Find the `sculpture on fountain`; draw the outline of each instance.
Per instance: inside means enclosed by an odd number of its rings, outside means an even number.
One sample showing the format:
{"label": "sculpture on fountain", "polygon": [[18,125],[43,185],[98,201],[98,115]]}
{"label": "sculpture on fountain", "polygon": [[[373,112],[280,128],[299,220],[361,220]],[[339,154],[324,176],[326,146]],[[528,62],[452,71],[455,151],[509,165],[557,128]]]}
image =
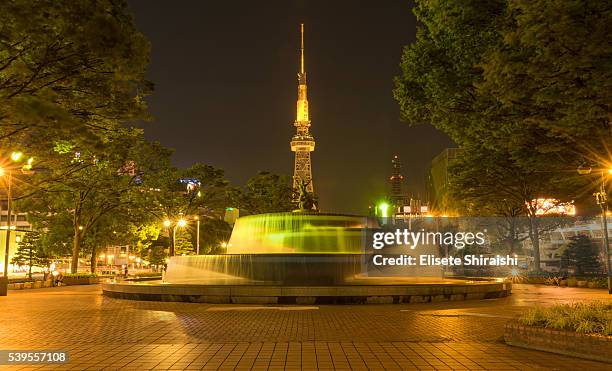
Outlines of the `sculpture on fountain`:
{"label": "sculpture on fountain", "polygon": [[311,212],[313,211],[318,212],[318,204],[316,198],[313,194],[308,191],[308,186],[311,182],[302,179],[298,184],[297,195],[298,193],[298,209],[294,212]]}

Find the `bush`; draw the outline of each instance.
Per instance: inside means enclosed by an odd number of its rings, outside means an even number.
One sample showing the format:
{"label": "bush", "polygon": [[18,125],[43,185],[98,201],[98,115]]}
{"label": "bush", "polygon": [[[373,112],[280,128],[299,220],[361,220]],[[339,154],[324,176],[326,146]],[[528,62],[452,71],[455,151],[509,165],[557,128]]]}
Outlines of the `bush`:
{"label": "bush", "polygon": [[[607,277],[598,276],[583,276],[563,278],[563,276],[552,274],[532,275],[528,275],[524,277],[518,277],[518,279],[513,278],[513,282],[516,283],[541,284],[559,286],[578,287],[601,288],[607,288]],[[579,286],[579,281],[584,281],[583,286]]]}
{"label": "bush", "polygon": [[519,318],[519,322],[524,325],[571,331],[580,333],[593,334],[612,336],[612,303],[596,302],[589,303],[580,303],[556,305],[551,307],[536,307],[529,310]]}
{"label": "bush", "polygon": [[64,277],[77,278],[93,278],[97,277],[97,274],[93,273],[68,273],[64,274]]}
{"label": "bush", "polygon": [[160,277],[163,275],[159,272],[142,272],[135,274],[135,277],[141,278],[148,277]]}

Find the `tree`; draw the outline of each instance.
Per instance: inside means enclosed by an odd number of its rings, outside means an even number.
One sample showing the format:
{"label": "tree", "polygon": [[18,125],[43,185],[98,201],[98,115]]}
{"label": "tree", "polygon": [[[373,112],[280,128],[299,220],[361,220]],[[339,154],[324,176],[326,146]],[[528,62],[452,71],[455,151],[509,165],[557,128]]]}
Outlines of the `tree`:
{"label": "tree", "polygon": [[[72,272],[76,272],[83,242],[89,236],[89,246],[95,259],[95,249],[100,243],[93,243],[91,233],[101,237],[107,236],[110,230],[100,233],[106,219],[106,226],[115,225],[111,228],[129,224],[130,220],[134,220],[137,214],[147,213],[158,206],[150,202],[149,189],[145,185],[149,179],[154,179],[161,170],[168,166],[169,152],[158,144],[145,141],[140,130],[132,129],[123,129],[116,135],[112,135],[105,147],[95,154],[77,151],[56,153],[57,157],[63,161],[65,167],[76,167],[70,177],[55,179],[45,187],[39,189],[23,202],[23,210],[28,212],[32,221],[40,223],[52,230],[56,218],[63,220],[70,218],[72,233]],[[37,174],[42,177],[47,174]]]}
{"label": "tree", "polygon": [[[529,231],[536,261],[536,269],[539,269],[539,220],[533,199],[553,196],[561,201],[567,201],[585,195],[586,179],[579,178],[575,172],[580,156],[576,149],[589,146],[590,139],[583,136],[579,143],[552,127],[554,119],[542,124],[539,119],[553,109],[556,98],[549,101],[549,105],[525,104],[528,100],[513,101],[514,94],[523,92],[523,70],[530,62],[521,48],[507,44],[514,34],[520,31],[520,13],[515,8],[528,2],[512,1],[463,0],[459,1],[419,1],[414,10],[416,17],[425,26],[419,29],[416,42],[406,47],[402,59],[402,75],[396,78],[394,94],[400,105],[402,119],[411,124],[430,123],[447,134],[463,148],[464,157],[453,173],[456,194],[466,198],[467,212],[485,212],[489,215],[507,215],[521,208],[520,213],[529,217]],[[546,91],[548,84],[555,84],[550,75],[535,77],[528,83],[541,84],[525,90],[525,94]],[[546,28],[549,21],[548,17],[540,17],[524,35],[528,39],[536,34],[539,28]],[[548,61],[554,65],[555,53],[552,49]],[[563,17],[556,17],[551,23],[564,23]],[[541,49],[535,47],[530,51],[537,55]],[[538,6],[544,8],[544,1],[537,1]],[[600,94],[607,95],[599,83]],[[530,95],[534,102],[542,99]],[[563,14],[562,5],[557,5],[558,10]],[[544,37],[541,47],[547,42]]]}
{"label": "tree", "polygon": [[32,150],[52,146],[55,141],[68,140],[93,150],[104,143],[108,131],[118,130],[121,122],[146,118],[146,105],[142,97],[149,93],[153,86],[143,78],[149,57],[149,44],[143,34],[138,32],[123,0],[94,0],[82,1],[60,0],[11,0],[1,2],[2,26],[0,33],[0,140],[5,140],[4,144],[28,146]]}
{"label": "tree", "polygon": [[32,267],[46,267],[49,263],[49,259],[41,249],[40,238],[40,233],[36,231],[30,231],[25,233],[22,239],[19,243],[15,256],[12,259],[10,263],[20,265],[28,265],[28,278],[32,280]]}
{"label": "tree", "polygon": [[248,180],[244,188],[236,190],[235,201],[240,209],[245,215],[266,213],[283,212],[292,211],[296,206],[292,203],[293,191],[290,177],[270,173],[263,171]]}
{"label": "tree", "polygon": [[573,0],[509,0],[500,32],[501,44],[486,53],[481,64],[484,76],[480,88],[483,94],[490,94],[514,113],[521,126],[536,129],[554,140],[534,143],[540,152],[558,153],[561,160],[586,158],[601,163],[602,158],[607,158],[611,136],[612,104],[611,94],[612,88],[612,42],[609,37],[612,18],[612,3],[604,1]]}
{"label": "tree", "polygon": [[[48,0],[13,0],[0,3],[3,20],[0,32],[0,142],[5,150],[19,149],[36,158],[35,175],[22,184],[18,198],[34,197],[23,204],[31,206],[31,216],[47,230],[42,243],[60,251],[65,249],[67,225],[71,225],[73,260],[72,272],[76,270],[82,243],[101,217],[124,204],[126,185],[110,184],[117,180],[117,157],[113,152],[125,154],[127,148],[119,148],[129,143],[136,131],[123,128],[125,122],[148,118],[143,97],[150,93],[152,86],[144,77],[149,55],[149,45],[144,35],[138,32],[123,0],[54,1]],[[119,139],[128,134],[126,140]]]}
{"label": "tree", "polygon": [[219,254],[222,243],[229,241],[232,229],[232,228],[226,221],[216,218],[206,218],[201,221],[200,228],[201,229],[200,236],[200,242],[201,248],[200,253],[207,254]]}
{"label": "tree", "polygon": [[158,268],[163,266],[166,264],[166,260],[168,249],[169,239],[166,237],[161,237],[156,240],[152,241],[151,245],[148,247],[146,257],[150,264]]}
{"label": "tree", "polygon": [[[152,212],[160,225],[166,219],[173,223],[181,218],[186,219],[188,223],[196,216],[201,218],[221,217],[229,201],[228,182],[224,177],[224,171],[205,164],[196,163],[192,167],[185,169],[179,169],[170,167],[166,168],[148,183],[155,191],[147,193],[150,205],[156,205]],[[175,255],[172,228],[168,228],[166,232],[171,239],[169,255]]]}
{"label": "tree", "polygon": [[505,9],[505,0],[462,0],[460,1],[418,1],[413,11],[419,21],[424,25],[418,29],[416,42],[404,48],[401,63],[401,75],[395,78],[394,96],[400,106],[401,118],[412,125],[429,123],[449,135],[451,139],[461,146],[475,138],[486,138],[490,141],[503,135],[492,136],[500,118],[504,116],[503,107],[495,100],[488,96],[478,94],[477,84],[483,80],[483,71],[479,64],[484,54],[499,43],[500,36],[497,30]]}
{"label": "tree", "polygon": [[582,275],[587,274],[600,273],[602,268],[601,263],[599,260],[599,249],[588,236],[580,235],[570,237],[570,240],[565,248],[561,257],[561,269],[572,269],[576,275]]}
{"label": "tree", "polygon": [[492,150],[478,144],[466,146],[462,154],[450,167],[450,192],[453,198],[460,200],[466,215],[491,216],[500,216],[505,220],[499,227],[506,230],[502,239],[509,248],[510,253],[514,253],[523,237],[519,235],[526,225],[518,218],[527,217],[527,232],[533,248],[534,264],[537,271],[540,266],[540,242],[547,232],[563,223],[562,219],[543,218],[539,213],[538,206],[534,201],[540,198],[548,198],[548,195],[555,195],[560,201],[569,202],[576,198],[576,191],[579,187],[580,178],[568,176],[566,172],[556,171],[536,162],[526,167],[522,167],[504,151]]}
{"label": "tree", "polygon": [[192,237],[190,233],[185,230],[180,229],[176,231],[176,238],[174,242],[175,246],[175,255],[191,255],[195,253],[195,250],[192,241]]}

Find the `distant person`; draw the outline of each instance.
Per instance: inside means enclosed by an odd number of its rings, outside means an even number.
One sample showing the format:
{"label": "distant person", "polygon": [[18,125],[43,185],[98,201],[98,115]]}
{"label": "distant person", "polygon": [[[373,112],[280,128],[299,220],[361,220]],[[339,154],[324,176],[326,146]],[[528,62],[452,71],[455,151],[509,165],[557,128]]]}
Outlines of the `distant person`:
{"label": "distant person", "polygon": [[63,276],[62,272],[59,272],[55,271],[58,273],[53,275],[53,286],[61,286],[63,283],[64,276]]}
{"label": "distant person", "polygon": [[129,266],[125,265],[124,270],[124,278],[126,278],[127,280],[128,276],[128,267]]}

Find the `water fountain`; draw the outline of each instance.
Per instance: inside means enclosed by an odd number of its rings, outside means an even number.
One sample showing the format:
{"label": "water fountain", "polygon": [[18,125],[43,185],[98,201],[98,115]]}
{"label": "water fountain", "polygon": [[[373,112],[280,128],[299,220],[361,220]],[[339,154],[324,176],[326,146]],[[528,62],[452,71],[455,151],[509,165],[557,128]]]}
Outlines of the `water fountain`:
{"label": "water fountain", "polygon": [[362,271],[362,261],[367,238],[367,231],[378,227],[377,221],[371,218],[349,215],[303,212],[250,215],[238,219],[227,246],[227,254],[220,255],[172,257],[164,280],[169,283],[209,284],[228,284],[233,283],[259,285],[273,284],[280,285],[337,285],[352,282]]}
{"label": "water fountain", "polygon": [[[506,281],[445,279],[440,269],[435,267],[384,267],[387,269],[372,269],[369,236],[371,232],[380,228],[376,219],[360,216],[323,213],[295,212],[254,215],[238,218],[227,247],[227,254],[171,257],[164,282],[141,284],[103,284],[103,294],[113,297],[142,300],[182,301],[220,303],[402,303],[501,297],[509,294],[511,287]],[[423,246],[418,253],[432,253],[437,250],[437,246]]]}

